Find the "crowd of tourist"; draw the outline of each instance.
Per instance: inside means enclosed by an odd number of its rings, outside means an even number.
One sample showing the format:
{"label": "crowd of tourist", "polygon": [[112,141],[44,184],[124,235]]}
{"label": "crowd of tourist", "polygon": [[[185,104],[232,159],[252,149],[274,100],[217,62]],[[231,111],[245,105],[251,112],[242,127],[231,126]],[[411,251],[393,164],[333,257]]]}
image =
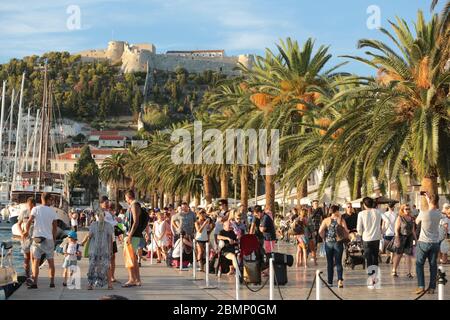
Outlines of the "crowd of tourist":
{"label": "crowd of tourist", "polygon": [[[229,210],[227,199],[220,200],[217,209],[212,205],[202,208],[190,208],[187,202],[162,208],[145,209],[136,199],[133,190],[128,190],[125,195],[128,210],[114,209],[107,196],[101,197],[99,210],[92,214],[84,214],[84,220],[79,212],[70,212],[70,218],[72,230],[57,251],[64,255],[63,268],[63,286],[67,286],[67,278],[83,255],[90,260],[87,276],[89,290],[105,286],[112,290],[115,281],[115,258],[120,243],[128,254],[129,260],[127,266],[128,280],[121,285],[126,288],[141,286],[140,268],[143,260],[155,256],[157,264],[165,261],[168,267],[179,267],[181,254],[184,268],[192,264],[194,258],[199,271],[209,272],[205,267],[206,256],[212,257],[219,252],[229,263],[229,275],[239,271],[236,249],[243,234],[254,234],[260,243],[261,250],[268,255],[275,250],[277,239],[294,243],[297,249],[295,266],[307,268],[310,260],[316,266],[318,254],[326,257],[328,286],[333,286],[335,268],[337,273],[337,287],[344,288],[344,273],[343,260],[348,257],[350,243],[359,238],[366,267],[379,265],[382,253],[386,252],[388,256],[385,263],[392,264],[392,277],[399,277],[398,266],[404,255],[407,263],[407,278],[413,279],[413,259],[415,255],[415,272],[418,284],[416,293],[435,293],[438,263],[447,263],[449,231],[450,205],[446,203],[441,212],[438,197],[425,194],[430,210],[420,212],[410,205],[390,203],[384,211],[374,199],[367,197],[362,200],[362,207],[359,212],[348,202],[343,209],[339,205],[320,206],[319,201],[314,200],[311,206],[302,206],[294,208],[284,217],[268,211],[257,205],[248,209],[243,206]],[[55,267],[53,258],[55,246],[56,222],[56,212],[47,205],[50,196],[44,193],[39,206],[30,198],[27,203],[27,209],[20,214],[19,221],[22,227],[22,248],[28,288],[35,290],[38,286],[40,258],[45,255],[50,271],[50,287],[54,287]],[[429,263],[430,277],[427,290],[425,285],[424,266],[427,258]],[[77,233],[80,227],[89,227],[85,238],[78,243]],[[212,243],[211,250],[207,252],[207,243]],[[263,275],[267,275],[267,270],[263,270]]]}

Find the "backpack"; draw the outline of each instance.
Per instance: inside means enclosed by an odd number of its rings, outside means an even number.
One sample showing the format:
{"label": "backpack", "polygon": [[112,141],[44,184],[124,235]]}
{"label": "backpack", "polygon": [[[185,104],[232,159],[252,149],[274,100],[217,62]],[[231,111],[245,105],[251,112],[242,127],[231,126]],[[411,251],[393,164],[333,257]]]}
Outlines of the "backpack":
{"label": "backpack", "polygon": [[[147,227],[148,223],[149,223],[150,219],[147,209],[146,209],[139,203],[138,203],[140,208],[139,223],[135,233],[136,234],[140,236],[141,236]],[[129,227],[130,229],[133,224],[133,220],[131,210],[130,211],[129,215],[130,219],[129,223]]]}

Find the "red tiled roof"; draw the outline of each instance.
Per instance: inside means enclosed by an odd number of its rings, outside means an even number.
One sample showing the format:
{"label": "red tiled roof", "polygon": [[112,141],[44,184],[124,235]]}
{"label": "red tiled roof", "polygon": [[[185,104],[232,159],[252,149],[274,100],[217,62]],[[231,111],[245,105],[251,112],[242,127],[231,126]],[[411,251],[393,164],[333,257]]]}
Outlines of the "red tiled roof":
{"label": "red tiled roof", "polygon": [[125,140],[126,138],[127,137],[115,135],[101,135],[99,138],[99,140]]}
{"label": "red tiled roof", "polygon": [[98,136],[107,135],[118,135],[119,131],[117,130],[106,130],[104,131],[91,131],[90,135],[100,135]]}
{"label": "red tiled roof", "polygon": [[[80,154],[81,150],[81,148],[67,148],[64,153],[59,154],[56,159],[63,160],[76,160],[78,159],[72,158],[72,155],[76,154]],[[128,152],[126,150],[102,149],[92,149],[91,147],[91,154],[94,155],[111,155],[117,153],[124,153]]]}

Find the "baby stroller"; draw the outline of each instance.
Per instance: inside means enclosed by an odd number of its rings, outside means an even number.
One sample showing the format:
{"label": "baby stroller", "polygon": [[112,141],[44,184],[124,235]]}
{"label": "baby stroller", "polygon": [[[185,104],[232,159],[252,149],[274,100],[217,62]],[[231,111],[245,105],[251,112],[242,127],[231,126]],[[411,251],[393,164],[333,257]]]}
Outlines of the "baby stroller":
{"label": "baby stroller", "polygon": [[240,240],[240,244],[239,251],[238,260],[240,267],[241,274],[240,281],[249,284],[261,284],[261,272],[263,261],[264,254],[258,239],[254,234],[243,235]]}
{"label": "baby stroller", "polygon": [[345,253],[346,251],[345,267],[349,267],[353,270],[356,265],[362,265],[365,270],[365,262],[362,238],[360,235],[355,232],[351,232],[349,235],[349,239],[350,241],[346,244],[346,248]]}

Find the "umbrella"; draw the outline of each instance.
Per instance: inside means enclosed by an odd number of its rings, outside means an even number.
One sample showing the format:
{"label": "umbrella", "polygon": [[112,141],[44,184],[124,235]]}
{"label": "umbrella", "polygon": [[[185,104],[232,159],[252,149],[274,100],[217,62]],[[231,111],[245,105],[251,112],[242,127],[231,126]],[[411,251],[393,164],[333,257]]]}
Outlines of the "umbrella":
{"label": "umbrella", "polygon": [[395,203],[399,203],[399,201],[382,196],[378,197],[375,198],[377,204],[384,204]]}

